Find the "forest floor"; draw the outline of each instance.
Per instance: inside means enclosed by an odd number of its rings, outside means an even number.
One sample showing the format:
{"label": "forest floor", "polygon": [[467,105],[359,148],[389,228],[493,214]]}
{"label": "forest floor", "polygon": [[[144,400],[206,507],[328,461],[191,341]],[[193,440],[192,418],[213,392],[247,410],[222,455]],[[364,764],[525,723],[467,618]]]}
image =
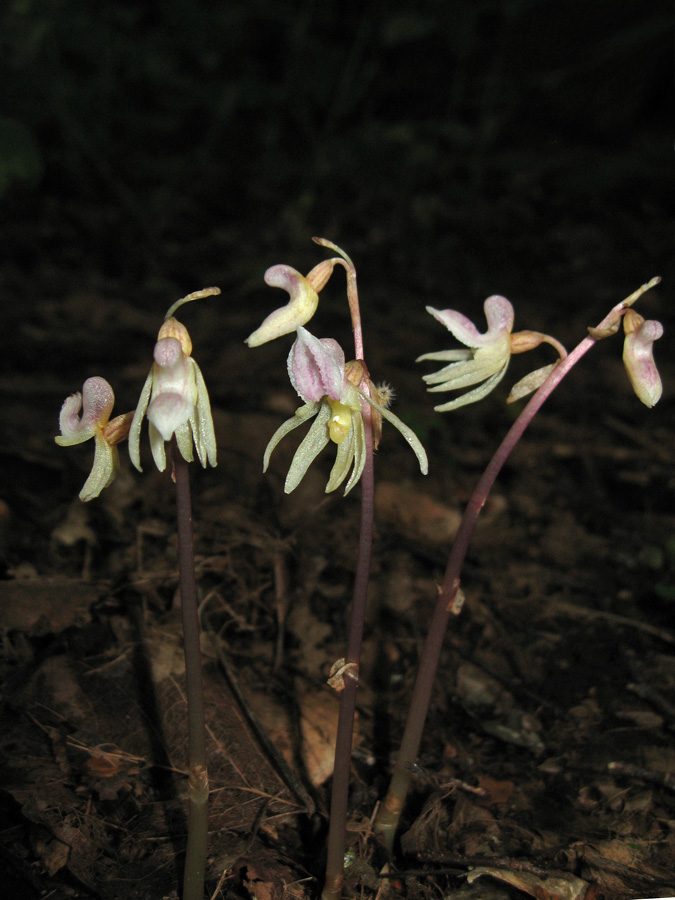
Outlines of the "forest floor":
{"label": "forest floor", "polygon": [[[501,900],[627,900],[675,896],[675,472],[672,333],[655,346],[666,389],[661,404],[647,411],[633,394],[621,364],[621,337],[599,344],[546,404],[506,466],[481,517],[463,574],[464,607],[450,627],[396,859],[388,866],[370,825],[395,758],[424,635],[462,508],[515,414],[504,402],[508,386],[475,405],[444,415],[434,413],[420,376],[434,367],[413,364],[419,354],[452,347],[452,338],[424,312],[424,305],[461,307],[483,330],[482,299],[501,291],[515,302],[517,328],[550,329],[570,348],[617,302],[659,271],[629,269],[612,232],[559,227],[559,262],[521,276],[521,301],[497,282],[462,308],[456,292],[434,279],[432,247],[420,265],[427,282],[388,280],[384,265],[374,278],[367,248],[346,247],[360,270],[367,361],[372,375],[395,386],[394,411],[417,432],[429,452],[430,474],[422,478],[406,442],[387,425],[376,461],[376,527],[353,764],[346,890],[353,896]],[[61,449],[54,444],[60,405],[91,374],[105,375],[116,389],[118,414],[133,407],[150,365],[153,342],[164,312],[180,293],[138,305],[109,280],[41,272],[25,285],[25,301],[7,312],[12,345],[6,348],[0,386],[3,397],[0,613],[2,704],[0,727],[0,882],[7,897],[122,900],[177,897],[185,842],[186,732],[173,487],[167,473],[154,471],[143,432],[144,475],[134,471],[124,450],[118,479],[96,500],[84,505],[76,498],[93,458],[93,445]],[[323,493],[332,455],[326,451],[290,497],[282,489],[298,432],[282,440],[264,477],[261,458],[271,434],[300,404],[285,374],[290,338],[250,351],[242,342],[282,296],[257,284],[181,311],[212,398],[220,457],[215,471],[192,467],[196,555],[201,602],[211,795],[207,898],[314,898],[321,881],[337,702],[326,681],[331,664],[344,654],[360,515],[360,488],[347,496]],[[350,340],[339,272],[319,306],[314,333]],[[663,284],[639,304],[646,318],[663,318],[672,285]],[[504,386],[550,359],[543,350],[513,361]],[[534,258],[550,257],[550,247],[531,251]]]}

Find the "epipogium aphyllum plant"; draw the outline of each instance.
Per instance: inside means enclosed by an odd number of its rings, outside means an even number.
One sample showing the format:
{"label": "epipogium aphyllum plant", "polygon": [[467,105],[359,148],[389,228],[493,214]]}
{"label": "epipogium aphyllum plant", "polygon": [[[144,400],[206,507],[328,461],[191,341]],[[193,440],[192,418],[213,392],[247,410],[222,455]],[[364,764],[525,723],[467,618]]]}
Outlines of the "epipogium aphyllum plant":
{"label": "epipogium aphyllum plant", "polygon": [[661,380],[653,358],[653,343],[664,334],[661,323],[644,319],[631,307],[640,296],[660,282],[658,277],[644,285],[612,309],[596,328],[588,328],[588,334],[568,355],[560,343],[549,336],[529,331],[512,334],[514,314],[511,304],[503,297],[493,296],[484,303],[488,329],[484,335],[466,317],[454,310],[439,311],[427,306],[427,311],[443,324],[466,348],[424,354],[418,361],[432,360],[450,363],[437,372],[423,376],[431,392],[470,388],[469,392],[434,408],[441,413],[483,399],[503,377],[512,354],[527,351],[545,342],[557,348],[559,358],[555,363],[530,373],[513,387],[507,401],[511,402],[535,392],[517,418],[493,456],[469,500],[452,547],[422,653],[401,745],[388,791],[378,810],[374,825],[374,833],[382,835],[390,857],[393,852],[395,836],[414,770],[445,634],[451,615],[459,614],[464,598],[460,588],[462,567],[478,517],[501,469],[535,415],[552,392],[575,365],[596,343],[617,333],[623,323],[624,337],[623,361],[632,386],[639,399],[650,408],[657,404],[662,392]]}
{"label": "epipogium aphyllum plant", "polygon": [[198,365],[191,355],[192,344],[188,331],[173,315],[185,302],[221,293],[218,288],[208,288],[191,294],[176,302],[167,312],[154,349],[154,360],[135,411],[109,421],[114,401],[113,390],[104,378],[94,377],[86,380],[82,391],[65,399],[60,416],[61,435],[54,440],[61,445],[71,445],[94,437],[96,446],[92,471],[80,494],[84,502],[92,500],[114,480],[118,466],[118,444],[128,438],[130,459],[140,472],[140,435],[143,418],[147,416],[152,456],[160,472],[166,469],[165,441],[171,441],[172,475],[176,488],[180,591],[183,623],[188,729],[188,836],[184,873],[182,900],[203,900],[208,833],[208,783],[198,610],[194,560],[192,514],[188,465],[194,459],[193,446],[203,467],[217,465],[217,449],[208,392]]}
{"label": "epipogium aphyllum plant", "polygon": [[[285,481],[285,492],[289,493],[297,487],[315,458],[331,442],[337,446],[336,459],[325,492],[332,492],[346,481],[345,496],[361,480],[361,514],[358,553],[345,656],[333,665],[329,682],[340,695],[331,801],[323,900],[339,900],[343,884],[348,795],[354,719],[373,532],[374,500],[373,450],[379,446],[383,419],[393,424],[408,442],[416,455],[422,472],[426,474],[428,467],[425,451],[413,432],[387,408],[392,389],[374,386],[366,364],[355,268],[351,260],[339,247],[325,239],[314,238],[315,242],[340,255],[317,265],[306,277],[287,265],[276,265],[265,273],[265,283],[287,290],[290,302],[271,314],[246,341],[251,348],[295,331],[296,337],[288,358],[288,371],[291,382],[304,403],[273,435],[264,454],[264,472],[268,468],[271,454],[281,439],[291,431],[312,419],[312,425],[296,451]],[[353,329],[356,359],[346,363],[344,351],[333,338],[317,339],[304,327],[317,310],[319,293],[330,277],[336,264],[346,270],[348,301]]]}

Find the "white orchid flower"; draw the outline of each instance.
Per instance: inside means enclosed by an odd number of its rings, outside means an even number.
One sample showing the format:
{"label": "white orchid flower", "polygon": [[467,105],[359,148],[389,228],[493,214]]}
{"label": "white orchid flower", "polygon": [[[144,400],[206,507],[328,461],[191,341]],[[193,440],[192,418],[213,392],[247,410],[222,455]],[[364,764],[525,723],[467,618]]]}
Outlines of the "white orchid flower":
{"label": "white orchid flower", "polygon": [[[344,493],[348,494],[362,475],[366,460],[366,439],[362,411],[362,401],[367,402],[374,410],[374,426],[379,415],[393,424],[408,442],[418,458],[421,470],[425,475],[428,470],[426,453],[414,433],[382,404],[359,388],[365,371],[364,363],[357,361],[345,364],[344,351],[334,339],[318,339],[303,327],[298,327],[296,340],[288,356],[288,369],[290,380],[305,404],[295,411],[295,415],[280,426],[272,437],[265,451],[263,471],[267,471],[273,450],[284,436],[310,419],[315,418],[309,431],[296,451],[285,481],[285,492],[289,493],[297,487],[313,461],[331,440],[337,447],[337,456],[326,487],[326,492],[335,491],[348,478]],[[377,389],[370,388],[377,397]]]}
{"label": "white orchid flower", "polygon": [[430,392],[462,389],[475,385],[479,386],[454,400],[435,407],[437,412],[445,412],[481,400],[504,378],[511,356],[511,335],[514,319],[513,307],[506,298],[496,295],[488,298],[483,305],[489,329],[483,335],[467,317],[455,310],[440,311],[428,306],[427,311],[446,327],[467,349],[457,349],[424,354],[417,361],[429,360],[451,362],[437,372],[422,376]]}
{"label": "white orchid flower", "polygon": [[181,304],[197,298],[220,293],[217,288],[209,288],[187,296],[171,307],[159,332],[154,351],[154,362],[144,385],[129,433],[129,453],[133,464],[140,472],[140,435],[142,422],[147,412],[151,450],[157,468],[162,472],[166,467],[165,443],[175,435],[179,451],[187,462],[193,461],[193,443],[202,467],[217,465],[217,448],[208,392],[200,368],[191,355],[192,343],[187,329],[171,315]]}
{"label": "white orchid flower", "polygon": [[101,377],[93,377],[86,380],[81,391],[71,395],[63,403],[59,420],[61,435],[54,438],[59,446],[71,446],[95,438],[95,454],[92,469],[79,495],[82,502],[87,502],[99,496],[102,490],[114,480],[119,466],[117,444],[127,438],[133,413],[124,414],[110,421],[110,417],[114,404],[114,393],[109,383]]}
{"label": "white orchid flower", "polygon": [[265,272],[264,279],[269,286],[282,288],[288,292],[289,300],[287,304],[271,313],[263,322],[245,341],[249,347],[253,348],[290,333],[307,324],[317,310],[319,299],[318,294],[328,281],[334,268],[335,260],[325,260],[317,265],[305,276],[290,266],[282,264],[273,266]]}

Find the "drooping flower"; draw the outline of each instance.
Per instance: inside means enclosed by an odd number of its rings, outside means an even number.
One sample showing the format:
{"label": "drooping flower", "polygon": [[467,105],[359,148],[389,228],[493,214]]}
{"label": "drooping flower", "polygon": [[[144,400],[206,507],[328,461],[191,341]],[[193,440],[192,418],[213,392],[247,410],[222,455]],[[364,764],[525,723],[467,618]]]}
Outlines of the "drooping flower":
{"label": "drooping flower", "polygon": [[307,324],[317,310],[319,300],[318,294],[330,278],[335,264],[335,260],[325,260],[317,265],[305,276],[288,265],[276,265],[265,271],[264,280],[269,286],[282,288],[288,292],[289,300],[287,304],[271,313],[263,322],[245,341],[249,347],[256,347],[274,339],[293,332],[298,328]]}
{"label": "drooping flower", "polygon": [[133,464],[140,472],[140,434],[142,421],[147,412],[151,450],[157,469],[164,471],[166,464],[165,442],[175,436],[179,451],[187,462],[193,461],[193,443],[202,467],[217,465],[217,447],[208,392],[199,366],[191,356],[192,344],[188,331],[172,314],[181,304],[190,300],[219,293],[219,289],[211,288],[189,295],[170,308],[159,332],[154,351],[154,362],[144,385],[129,433],[129,452]]}
{"label": "drooping flower", "polygon": [[623,318],[625,337],[623,353],[623,359],[625,367],[635,393],[644,404],[651,408],[658,402],[662,394],[662,382],[653,357],[653,343],[663,335],[663,327],[660,322],[653,320],[646,320],[634,310],[628,309]]}
{"label": "drooping flower", "polygon": [[303,327],[299,327],[288,358],[288,371],[291,382],[304,403],[291,419],[280,425],[265,449],[263,472],[267,471],[273,450],[284,436],[310,419],[315,418],[309,431],[296,451],[285,481],[285,492],[289,493],[297,487],[313,461],[331,440],[337,447],[337,455],[325,492],[335,491],[350,475],[345,488],[345,496],[361,478],[366,461],[366,438],[362,410],[363,400],[372,407],[375,436],[377,441],[377,422],[384,418],[396,427],[408,442],[418,458],[421,470],[425,475],[428,470],[426,453],[414,433],[379,401],[377,389],[368,381],[371,396],[359,387],[366,376],[365,364],[361,361],[346,363],[344,353],[338,343],[330,338],[318,339]]}
{"label": "drooping flower", "polygon": [[128,437],[133,413],[121,415],[110,421],[110,417],[114,404],[114,393],[109,383],[101,377],[93,377],[86,380],[81,391],[71,395],[63,403],[59,420],[61,435],[54,438],[59,446],[70,446],[84,442],[93,437],[95,441],[95,454],[92,470],[78,496],[85,503],[97,497],[114,479],[119,466],[119,457],[116,445]]}
{"label": "drooping flower", "polygon": [[440,311],[426,306],[427,311],[446,327],[467,349],[457,349],[424,354],[417,361],[429,360],[451,362],[437,372],[422,376],[430,392],[435,392],[479,386],[454,400],[434,408],[439,412],[445,412],[478,401],[487,395],[504,377],[511,355],[511,335],[514,319],[514,312],[511,304],[505,297],[494,295],[485,300],[484,307],[488,328],[485,334],[481,334],[476,327],[467,317],[455,310]]}

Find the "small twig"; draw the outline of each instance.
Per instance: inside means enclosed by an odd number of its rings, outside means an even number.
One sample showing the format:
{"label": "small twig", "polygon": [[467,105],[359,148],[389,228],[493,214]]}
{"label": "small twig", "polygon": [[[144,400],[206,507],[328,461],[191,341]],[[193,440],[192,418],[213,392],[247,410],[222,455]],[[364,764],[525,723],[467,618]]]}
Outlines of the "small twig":
{"label": "small twig", "polygon": [[237,860],[245,857],[251,848],[257,836],[259,830],[262,823],[263,817],[272,799],[267,797],[262,803],[253,821],[248,839],[242,848],[236,853],[236,857],[231,858],[224,866],[218,882],[210,900],[215,900],[228,874]]}
{"label": "small twig", "polygon": [[558,612],[574,617],[590,619],[598,619],[629,627],[651,635],[670,645],[675,645],[675,637],[668,631],[664,629],[639,620],[617,614],[581,606],[567,601],[555,600],[548,606],[547,611],[554,614]]}
{"label": "small twig", "polygon": [[412,876],[419,877],[431,877],[438,874],[449,874],[461,870],[479,867],[483,867],[514,871],[528,872],[542,878],[548,877],[550,872],[540,868],[533,863],[505,857],[498,858],[477,856],[467,856],[460,854],[445,853],[439,854],[427,854],[417,853],[417,858],[424,863],[441,864],[446,868],[422,869],[406,869],[388,873],[378,873],[379,878],[391,878]]}
{"label": "small twig", "polygon": [[459,779],[452,779],[443,782],[416,763],[412,763],[407,765],[410,771],[426,783],[433,786],[436,791],[443,792],[452,792],[458,790],[481,799],[489,798],[489,792],[482,788],[471,785]]}
{"label": "small twig", "polygon": [[655,784],[675,792],[675,776],[660,773],[631,764],[618,761],[614,761],[607,764],[607,769],[611,774],[623,776]]}
{"label": "small twig", "polygon": [[278,672],[283,663],[283,655],[286,620],[291,600],[288,581],[288,570],[286,560],[286,555],[280,547],[274,550],[273,564],[275,595],[275,603],[277,618],[277,634],[273,667],[274,673]]}
{"label": "small twig", "polygon": [[664,696],[661,692],[649,685],[639,682],[637,683],[628,683],[627,689],[656,708],[658,711],[669,719],[668,728],[672,730],[675,729],[675,705]]}
{"label": "small twig", "polygon": [[649,871],[644,865],[639,867],[605,857],[580,842],[571,846],[578,858],[584,861],[588,866],[605,871],[616,873],[623,877],[633,876],[655,884],[671,884],[664,879],[670,877],[669,873],[662,872],[654,867]]}
{"label": "small twig", "polygon": [[252,709],[241,689],[223,651],[215,631],[211,626],[207,617],[205,617],[206,631],[214,647],[220,668],[229,688],[233,695],[260,746],[284,784],[296,799],[311,816],[315,810],[315,803],[302,783],[288,765],[271,740],[264,727]]}

